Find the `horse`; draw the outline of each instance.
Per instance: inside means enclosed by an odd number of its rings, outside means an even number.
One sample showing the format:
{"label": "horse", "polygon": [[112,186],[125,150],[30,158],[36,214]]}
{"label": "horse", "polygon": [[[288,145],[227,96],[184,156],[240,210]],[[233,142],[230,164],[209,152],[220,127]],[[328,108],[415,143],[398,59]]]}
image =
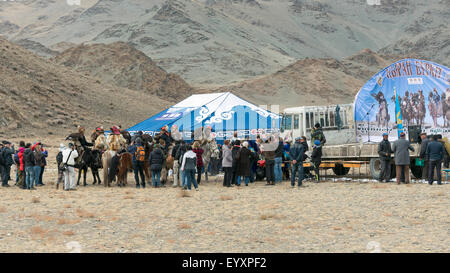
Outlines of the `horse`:
{"label": "horse", "polygon": [[407,91],[406,90],[405,95],[401,101],[400,105],[402,116],[404,122],[405,127],[409,126],[413,117],[414,113],[412,107],[412,95],[410,99],[409,92]]}
{"label": "horse", "polygon": [[175,145],[172,143],[168,148],[168,150],[166,158],[164,162],[163,167],[161,171],[161,184],[164,185],[165,185],[168,180],[168,173],[171,169],[173,170],[174,163],[174,159],[171,154],[172,154],[172,151]]}
{"label": "horse", "polygon": [[123,187],[127,185],[127,176],[128,170],[132,169],[133,168],[132,163],[132,154],[127,152],[126,152],[119,155],[118,154],[119,160],[117,175],[117,184],[119,187]]}
{"label": "horse", "polygon": [[148,134],[143,134],[142,137],[142,143],[144,147],[145,153],[144,169],[144,173],[146,181],[150,181],[152,179],[151,176],[150,164],[149,159],[150,155],[153,150],[153,137]]}
{"label": "horse", "polygon": [[388,123],[390,119],[390,117],[388,113],[387,102],[382,92],[380,91],[379,93],[375,95],[373,93],[372,95],[377,101],[379,104],[379,109],[377,114],[376,115],[376,119],[378,126],[384,125],[382,126],[388,127]]}
{"label": "horse", "polygon": [[413,109],[414,117],[416,121],[416,125],[417,124],[422,126],[423,125],[426,113],[425,100],[424,96],[423,95],[422,90],[418,90],[419,93],[414,94],[412,98],[413,104]]}
{"label": "horse", "polygon": [[79,169],[77,184],[78,186],[80,181],[82,172],[83,172],[83,186],[87,186],[86,179],[88,168],[91,168],[94,180],[93,185],[97,184],[97,179],[99,184],[101,184],[101,180],[99,174],[98,169],[101,168],[101,152],[96,150],[91,150],[87,148],[85,148],[81,156],[81,160],[79,162],[75,167]]}
{"label": "horse", "polygon": [[205,140],[203,141],[202,142],[201,149],[203,149],[204,153],[203,151],[202,157],[205,173],[205,181],[208,181],[208,171],[209,165],[211,161],[211,156],[213,152],[212,146],[210,142],[210,141]]}

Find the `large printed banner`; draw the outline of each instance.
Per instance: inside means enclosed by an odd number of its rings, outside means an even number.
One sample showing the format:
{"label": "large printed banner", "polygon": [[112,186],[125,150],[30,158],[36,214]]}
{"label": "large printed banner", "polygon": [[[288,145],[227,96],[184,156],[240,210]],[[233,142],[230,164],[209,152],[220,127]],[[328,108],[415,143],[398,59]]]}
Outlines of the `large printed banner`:
{"label": "large printed banner", "polygon": [[354,112],[357,140],[365,142],[377,142],[381,140],[383,132],[388,132],[391,140],[398,139],[396,124],[394,86],[399,100],[403,126],[407,134],[409,125],[420,125],[422,130],[430,134],[440,134],[444,137],[450,137],[450,83],[449,68],[432,62],[414,59],[403,59],[387,67],[378,73],[363,86],[355,97]]}

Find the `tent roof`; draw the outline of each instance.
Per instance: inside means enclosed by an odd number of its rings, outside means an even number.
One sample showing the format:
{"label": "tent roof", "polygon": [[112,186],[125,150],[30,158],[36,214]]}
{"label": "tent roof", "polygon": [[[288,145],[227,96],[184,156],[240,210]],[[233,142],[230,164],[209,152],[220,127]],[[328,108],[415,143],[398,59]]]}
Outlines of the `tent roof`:
{"label": "tent roof", "polygon": [[[255,105],[229,92],[225,92],[223,93],[194,94],[184,100],[138,124],[129,128],[128,131],[133,132],[141,130],[144,131],[156,131],[165,125],[170,125],[181,122],[186,123],[183,119],[187,118],[188,114],[194,111],[195,115],[193,123],[194,127],[201,126],[201,124],[212,125],[220,123],[224,120],[231,119],[236,107],[243,107],[263,118],[268,118],[278,120],[280,116]],[[184,128],[184,130],[189,130],[194,128]]]}

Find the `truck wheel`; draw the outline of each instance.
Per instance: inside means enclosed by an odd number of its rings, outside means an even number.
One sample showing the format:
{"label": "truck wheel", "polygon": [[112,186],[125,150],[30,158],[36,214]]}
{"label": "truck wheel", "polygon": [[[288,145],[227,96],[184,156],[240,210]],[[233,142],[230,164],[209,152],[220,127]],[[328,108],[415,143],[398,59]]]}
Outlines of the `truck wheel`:
{"label": "truck wheel", "polygon": [[411,163],[410,167],[411,171],[411,172],[415,178],[420,179],[422,178],[422,170],[423,170],[421,166],[416,166],[415,161],[414,159]]}
{"label": "truck wheel", "polygon": [[340,176],[347,175],[349,172],[350,168],[346,167],[342,167],[344,166],[341,164],[336,164],[335,167],[332,168],[335,175]]}
{"label": "truck wheel", "polygon": [[379,158],[371,158],[370,161],[370,171],[372,178],[377,180],[380,178],[381,168],[381,162]]}

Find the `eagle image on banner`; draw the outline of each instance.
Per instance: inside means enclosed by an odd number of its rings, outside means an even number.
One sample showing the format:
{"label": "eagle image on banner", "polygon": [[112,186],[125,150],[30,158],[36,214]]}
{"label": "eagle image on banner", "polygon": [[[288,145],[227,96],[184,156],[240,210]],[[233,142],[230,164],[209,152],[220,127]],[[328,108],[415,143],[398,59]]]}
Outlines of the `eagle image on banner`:
{"label": "eagle image on banner", "polygon": [[450,85],[449,68],[429,61],[414,59],[403,59],[388,66],[376,74],[360,89],[355,98],[354,107],[354,117],[356,129],[357,140],[368,141],[370,134],[370,141],[381,141],[383,132],[388,132],[391,140],[395,140],[402,130],[408,133],[408,126],[420,126],[423,131],[431,135],[440,134],[444,137],[450,137]]}

